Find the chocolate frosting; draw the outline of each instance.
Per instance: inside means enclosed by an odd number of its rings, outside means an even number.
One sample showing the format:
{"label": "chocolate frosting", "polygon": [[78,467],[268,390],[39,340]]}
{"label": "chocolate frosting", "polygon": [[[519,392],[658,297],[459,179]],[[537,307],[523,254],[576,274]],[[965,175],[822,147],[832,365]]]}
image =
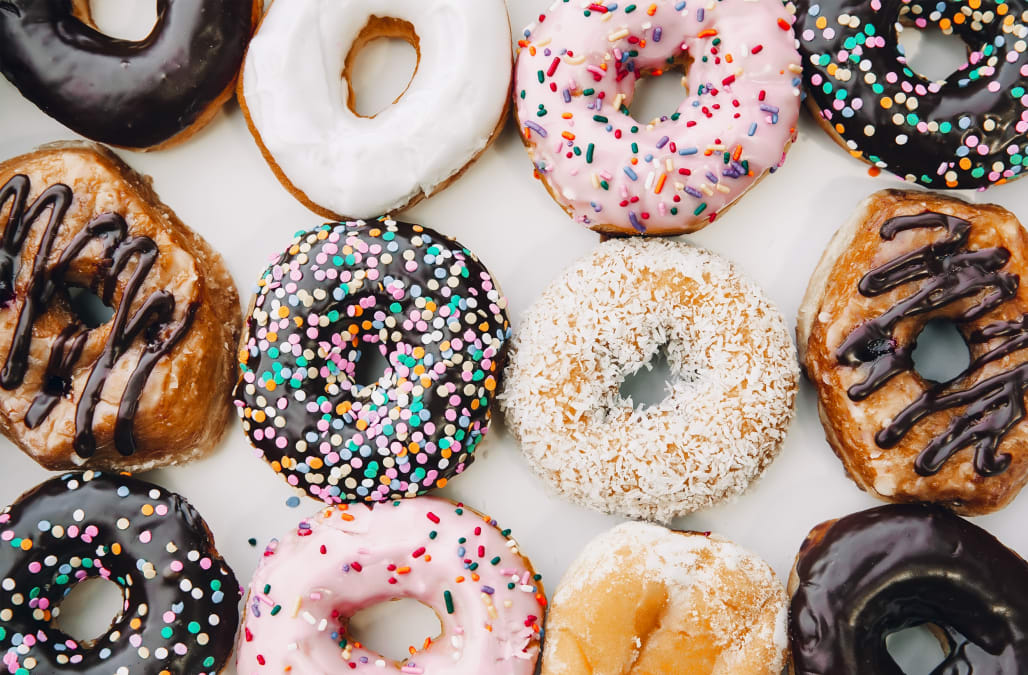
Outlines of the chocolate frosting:
{"label": "chocolate frosting", "polygon": [[239,70],[253,27],[253,0],[157,0],[157,22],[151,34],[139,42],[108,37],[74,17],[71,0],[0,0],[0,71],[33,103],[63,124],[88,138],[121,147],[146,148],[161,144],[191,126],[221,94],[232,87]]}
{"label": "chocolate frosting", "polygon": [[[213,539],[200,515],[181,496],[128,476],[89,471],[66,474],[41,484],[0,513],[0,616],[0,653],[9,672],[111,674],[115,672],[205,674],[219,673],[230,654],[239,617],[240,585],[215,549]],[[75,584],[89,578],[104,578],[121,588],[125,605],[108,630],[95,641],[77,641],[54,626],[55,609]]]}
{"label": "chocolate frosting", "polygon": [[937,506],[921,504],[884,505],[817,527],[802,545],[794,570],[798,585],[792,597],[789,626],[796,675],[902,675],[902,671],[888,652],[885,639],[893,632],[929,623],[942,629],[947,655],[931,675],[1020,675],[1028,669],[1028,564],[989,533]]}

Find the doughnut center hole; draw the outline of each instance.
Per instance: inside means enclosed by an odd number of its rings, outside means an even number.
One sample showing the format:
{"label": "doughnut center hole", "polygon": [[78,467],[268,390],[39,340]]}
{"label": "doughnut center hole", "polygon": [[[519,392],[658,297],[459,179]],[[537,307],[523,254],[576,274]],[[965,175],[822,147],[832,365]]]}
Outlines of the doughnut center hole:
{"label": "doughnut center hole", "polygon": [[120,619],[125,603],[123,590],[113,582],[93,576],[72,586],[67,594],[52,611],[51,625],[55,628],[83,644],[92,644],[107,632],[114,623]]}
{"label": "doughnut center hole", "polygon": [[90,329],[94,329],[107,323],[114,316],[114,309],[104,303],[98,295],[89,289],[80,285],[69,284],[66,288],[69,305],[72,312],[82,324]]}
{"label": "doughnut center hole", "polygon": [[88,0],[89,17],[83,16],[81,12],[74,12],[77,18],[92,26],[105,35],[112,38],[131,41],[141,41],[152,33],[157,23],[157,3],[153,0],[137,0],[130,2],[123,0]]}
{"label": "doughnut center hole", "polygon": [[662,346],[651,359],[636,371],[626,376],[620,386],[620,396],[627,404],[636,409],[653,407],[658,405],[666,399],[669,394],[674,382],[678,379],[672,371],[668,358],[666,346]]}
{"label": "doughnut center hole", "polygon": [[405,94],[416,75],[420,59],[420,42],[412,24],[403,20],[373,16],[358,36],[346,58],[343,75],[348,91],[347,104],[350,110],[359,117],[372,118],[400,100]]}
{"label": "doughnut center hole", "polygon": [[360,355],[354,366],[353,381],[360,388],[376,385],[390,367],[388,359],[381,352],[377,345],[366,345],[360,351]]}
{"label": "doughnut center hole", "polygon": [[907,65],[915,72],[930,80],[937,81],[946,79],[967,62],[968,52],[966,44],[955,34],[946,35],[933,24],[923,29],[910,25],[897,25],[899,51],[906,59]]}
{"label": "doughnut center hole", "polygon": [[406,598],[401,598],[377,604],[359,611],[349,618],[347,635],[370,649],[393,661],[403,662],[412,657],[410,650],[421,651],[430,637],[433,642],[442,634],[442,626],[435,611],[417,600]]}
{"label": "doughnut center hole", "polygon": [[930,623],[903,629],[890,634],[886,638],[886,646],[890,655],[905,675],[930,675],[944,661],[947,656],[939,639],[933,631],[934,626]]}
{"label": "doughnut center hole", "polygon": [[677,65],[671,67],[660,76],[650,75],[637,80],[634,94],[628,107],[633,118],[643,125],[665,117],[669,117],[676,112],[688,94],[686,71],[687,67]]}
{"label": "doughnut center hole", "polygon": [[916,339],[916,345],[911,355],[915,370],[920,377],[931,382],[949,382],[964,372],[970,363],[970,355],[966,342],[954,323],[946,319],[933,319],[926,324]]}

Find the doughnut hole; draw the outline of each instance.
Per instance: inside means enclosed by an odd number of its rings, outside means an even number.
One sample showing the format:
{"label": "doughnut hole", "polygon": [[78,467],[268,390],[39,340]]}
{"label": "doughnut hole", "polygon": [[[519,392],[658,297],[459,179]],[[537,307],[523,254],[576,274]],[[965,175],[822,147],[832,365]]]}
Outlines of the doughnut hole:
{"label": "doughnut hole", "polygon": [[920,377],[929,382],[949,382],[961,375],[970,364],[970,354],[965,340],[955,324],[947,319],[935,319],[928,321],[916,339],[916,345],[911,355],[915,370]]}
{"label": "doughnut hole", "polygon": [[83,580],[71,587],[66,595],[52,611],[51,626],[81,643],[87,645],[93,644],[110,629],[112,625],[120,619],[125,603],[124,592],[113,582],[97,577]]}
{"label": "doughnut hole", "polygon": [[360,351],[355,363],[352,378],[358,389],[374,385],[387,375],[390,368],[390,364],[386,356],[377,345],[367,345]]}
{"label": "doughnut hole", "polygon": [[398,19],[373,16],[359,34],[346,57],[342,76],[346,83],[348,94],[346,104],[355,115],[366,118],[373,118],[403,97],[417,73],[420,62],[420,41],[412,23]]}
{"label": "doughnut hole", "polygon": [[931,675],[947,655],[943,648],[942,638],[943,634],[940,629],[930,623],[903,629],[890,634],[886,639],[886,649],[905,675]]}
{"label": "doughnut hole", "polygon": [[66,285],[67,300],[71,311],[81,323],[91,329],[96,328],[109,322],[114,314],[114,309],[108,305],[95,293],[87,287],[75,284]]}
{"label": "doughnut hole", "polygon": [[627,405],[636,408],[647,408],[659,405],[670,393],[677,378],[670,367],[666,345],[660,348],[647,363],[634,372],[627,375],[620,386],[620,395]]}
{"label": "doughnut hole", "polygon": [[688,94],[688,65],[692,61],[685,59],[671,66],[659,76],[654,73],[648,73],[636,82],[635,91],[630,101],[625,104],[632,116],[640,122],[645,123],[667,117],[676,112]]}
{"label": "doughnut hole", "polygon": [[960,37],[954,34],[945,34],[934,23],[923,29],[905,22],[897,25],[898,49],[901,55],[905,57],[908,66],[917,73],[928,79],[936,81],[944,80],[967,62],[969,50]]}
{"label": "doughnut hole", "polygon": [[426,647],[429,641],[434,642],[441,636],[442,627],[438,617],[432,609],[416,600],[405,597],[377,604],[358,611],[350,617],[346,632],[347,636],[392,661],[402,663]]}
{"label": "doughnut hole", "polygon": [[135,0],[131,2],[124,0],[72,0],[73,10],[76,17],[109,37],[139,42],[151,34],[157,23],[157,3],[153,0]]}

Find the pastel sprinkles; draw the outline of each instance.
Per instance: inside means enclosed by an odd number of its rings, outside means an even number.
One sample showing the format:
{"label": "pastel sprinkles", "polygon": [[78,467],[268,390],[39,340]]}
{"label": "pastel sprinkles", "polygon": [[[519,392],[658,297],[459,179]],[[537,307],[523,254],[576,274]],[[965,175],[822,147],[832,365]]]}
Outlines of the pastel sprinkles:
{"label": "pastel sprinkles", "polygon": [[[515,104],[521,132],[539,176],[559,204],[578,222],[598,231],[656,235],[688,233],[707,225],[757,181],[784,161],[785,151],[795,136],[799,105],[801,62],[794,46],[791,16],[779,0],[662,0],[641,3],[558,0],[524,32],[515,72]],[[648,123],[634,119],[629,112],[638,78],[663,73],[688,61],[687,94],[676,112]]]}
{"label": "pastel sprinkles", "polygon": [[[381,501],[418,495],[445,483],[468,467],[490,421],[490,406],[500,372],[498,362],[511,332],[504,298],[487,270],[470,251],[451,239],[422,226],[383,220],[327,224],[300,234],[260,278],[240,357],[241,376],[236,389],[236,403],[245,430],[260,454],[290,483],[327,502]],[[389,363],[375,382],[357,383],[358,363],[367,350],[377,350]]]}

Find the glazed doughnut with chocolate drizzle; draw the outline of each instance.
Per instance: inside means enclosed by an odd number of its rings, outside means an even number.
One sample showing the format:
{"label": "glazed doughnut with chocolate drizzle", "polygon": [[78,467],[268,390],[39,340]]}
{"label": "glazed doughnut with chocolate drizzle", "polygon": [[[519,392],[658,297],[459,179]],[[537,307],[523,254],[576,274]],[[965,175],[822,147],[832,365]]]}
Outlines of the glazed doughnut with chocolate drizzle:
{"label": "glazed doughnut with chocolate drizzle", "polygon": [[[867,199],[851,222],[837,233],[814,275],[800,312],[798,334],[802,362],[818,390],[819,408],[829,442],[859,486],[889,501],[938,501],[964,514],[993,512],[1014,497],[1028,479],[1028,432],[1024,425],[1028,367],[1028,294],[1019,283],[1028,258],[1028,239],[1016,217],[998,206],[969,204],[956,199],[915,192],[882,191]],[[925,379],[915,370],[912,355],[923,327],[934,318],[953,322],[969,348],[970,364],[961,372],[943,383]]]}
{"label": "glazed doughnut with chocolate drizzle", "polygon": [[[182,462],[212,447],[226,424],[235,343],[240,325],[238,295],[219,255],[161,204],[147,182],[103,148],[82,144],[48,146],[0,165],[0,430],[45,467],[56,470],[85,465],[128,471]],[[109,308],[110,318],[103,317],[98,302]],[[92,297],[93,309],[80,300]]]}

